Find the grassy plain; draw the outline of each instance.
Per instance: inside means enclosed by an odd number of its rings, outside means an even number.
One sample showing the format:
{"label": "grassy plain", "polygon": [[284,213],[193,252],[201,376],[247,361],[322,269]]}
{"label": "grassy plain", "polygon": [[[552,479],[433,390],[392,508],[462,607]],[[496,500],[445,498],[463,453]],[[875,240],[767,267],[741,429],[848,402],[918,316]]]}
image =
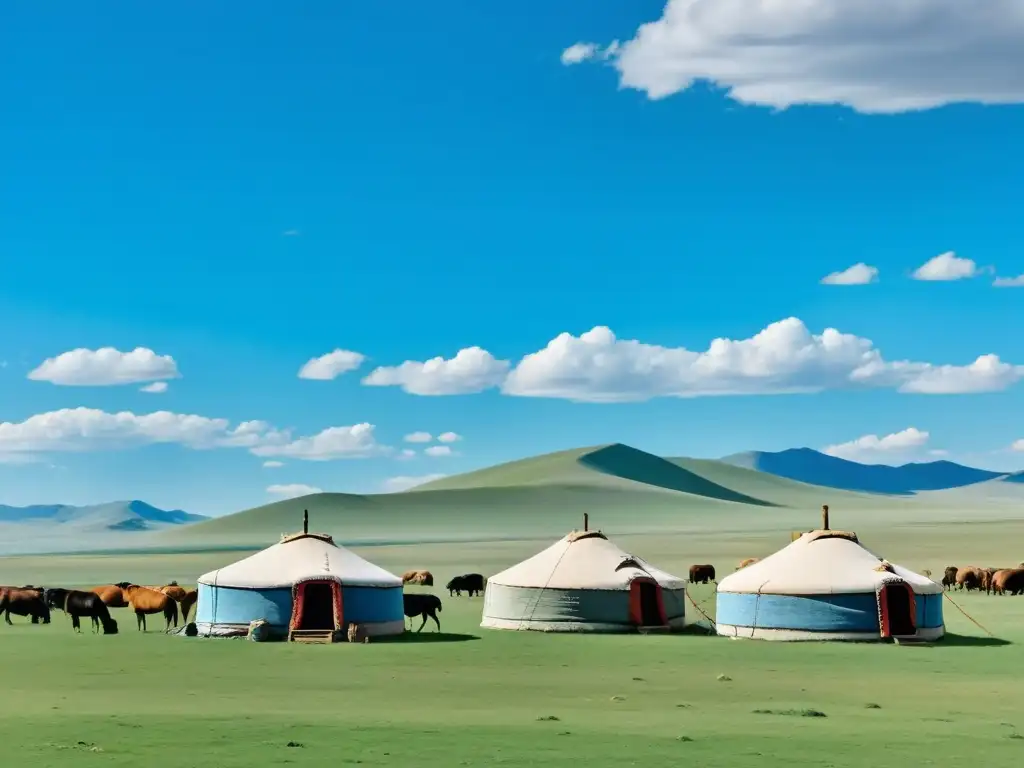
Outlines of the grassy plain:
{"label": "grassy plain", "polygon": [[[1003,640],[994,641],[946,602],[948,641],[929,647],[832,644],[770,644],[702,636],[565,636],[480,630],[480,599],[450,598],[441,590],[443,633],[365,645],[305,646],[169,637],[158,631],[139,634],[129,614],[120,610],[121,635],[76,635],[59,612],[49,627],[0,625],[0,642],[6,653],[0,702],[0,743],[9,759],[25,766],[171,766],[336,765],[448,767],[585,763],[590,767],[666,764],[792,766],[1014,765],[1024,758],[1024,693],[1015,670],[1024,667],[1024,600],[971,595],[954,598],[970,615]],[[898,562],[937,573],[948,563],[1016,564],[1024,557],[1018,549],[1024,521],[1002,521],[985,524],[877,525],[859,531],[866,546]],[[0,558],[0,583],[83,585],[126,579],[144,582],[192,581],[204,571],[241,557],[245,552]],[[726,574],[740,557],[766,555],[789,541],[781,532],[703,532],[669,535],[612,536],[624,548],[678,574],[692,562],[713,562]],[[498,542],[367,547],[357,551],[388,569],[431,568],[442,583],[450,574],[472,570],[491,574],[545,547],[549,541]],[[697,587],[693,598],[713,615],[712,589]]]}

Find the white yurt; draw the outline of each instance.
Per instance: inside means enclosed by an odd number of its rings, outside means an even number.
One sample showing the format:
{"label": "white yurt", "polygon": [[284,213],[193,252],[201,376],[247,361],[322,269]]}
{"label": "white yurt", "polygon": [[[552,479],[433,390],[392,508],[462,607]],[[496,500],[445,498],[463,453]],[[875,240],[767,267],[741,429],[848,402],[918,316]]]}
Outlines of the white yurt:
{"label": "white yurt", "polygon": [[403,586],[400,578],[335,544],[330,534],[308,533],[308,514],[301,533],[282,537],[280,542],[244,559],[205,574],[198,579],[198,598],[195,623],[199,636],[224,636],[245,635],[252,621],[265,620],[272,638],[292,637],[291,633],[338,632],[347,630],[349,624],[359,624],[369,636],[401,634],[404,630]]}
{"label": "white yurt", "polygon": [[882,640],[890,638],[932,640],[944,635],[941,585],[920,574],[891,563],[869,551],[859,541],[855,533],[828,529],[828,507],[823,508],[823,528],[803,533],[779,551],[722,579],[717,587],[717,633],[728,637],[791,641],[802,640]]}
{"label": "white yurt", "polygon": [[481,626],[485,628],[558,632],[628,632],[639,629],[674,629],[683,627],[685,616],[685,580],[669,574],[622,550],[599,531],[589,531],[585,523],[584,531],[573,531],[543,551],[487,580]]}

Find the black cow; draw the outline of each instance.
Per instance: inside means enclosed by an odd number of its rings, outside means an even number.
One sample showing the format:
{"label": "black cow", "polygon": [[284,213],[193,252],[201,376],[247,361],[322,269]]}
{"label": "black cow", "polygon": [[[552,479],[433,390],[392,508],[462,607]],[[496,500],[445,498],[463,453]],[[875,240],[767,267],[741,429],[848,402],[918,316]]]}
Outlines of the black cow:
{"label": "black cow", "polygon": [[463,591],[467,591],[469,598],[475,594],[479,595],[484,590],[485,584],[485,578],[480,574],[473,573],[457,576],[451,579],[446,586],[449,591],[450,595],[460,596]]}

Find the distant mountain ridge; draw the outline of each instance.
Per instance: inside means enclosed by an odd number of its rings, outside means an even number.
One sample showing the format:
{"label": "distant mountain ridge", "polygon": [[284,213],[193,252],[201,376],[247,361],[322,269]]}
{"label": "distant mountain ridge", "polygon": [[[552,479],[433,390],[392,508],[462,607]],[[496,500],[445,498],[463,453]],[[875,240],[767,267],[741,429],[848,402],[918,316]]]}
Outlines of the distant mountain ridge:
{"label": "distant mountain ridge", "polygon": [[863,464],[825,454],[809,448],[795,448],[776,452],[752,451],[723,457],[721,461],[734,465],[818,486],[868,493],[892,495],[910,495],[921,492],[946,490],[963,487],[1001,478],[1014,482],[1024,482],[1019,472],[1012,474],[970,467],[944,460],[920,463],[910,463],[898,466]]}
{"label": "distant mountain ridge", "polygon": [[207,516],[186,512],[180,509],[164,510],[139,500],[107,502],[103,504],[79,506],[63,504],[33,505],[22,507],[0,505],[0,523],[33,524],[49,523],[65,528],[84,528],[92,530],[129,531],[143,531],[161,529],[167,527],[185,525],[206,520]]}

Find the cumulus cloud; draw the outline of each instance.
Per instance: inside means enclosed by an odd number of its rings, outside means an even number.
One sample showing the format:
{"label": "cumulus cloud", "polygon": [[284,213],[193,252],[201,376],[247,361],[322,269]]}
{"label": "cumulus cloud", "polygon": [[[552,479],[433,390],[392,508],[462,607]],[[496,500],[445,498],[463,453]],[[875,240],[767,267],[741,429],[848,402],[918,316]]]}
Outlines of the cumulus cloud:
{"label": "cumulus cloud", "polygon": [[420,431],[411,433],[404,436],[404,441],[412,443],[425,443],[429,442],[433,439],[430,433]]}
{"label": "cumulus cloud", "polygon": [[[713,83],[739,102],[783,109],[795,105],[842,104],[864,113],[894,113],[932,108],[953,103],[1011,104],[1024,102],[1024,82],[1016,75],[1024,65],[1024,15],[1017,0],[993,0],[980,7],[962,0],[923,0],[895,3],[890,0],[807,0],[783,2],[764,0],[668,0],[659,19],[640,25],[633,38],[612,50],[621,86],[639,90],[652,99],[661,99],[703,82]],[[599,46],[583,43],[572,47],[567,64],[593,59]]]}
{"label": "cumulus cloud", "polygon": [[298,374],[298,378],[313,380],[332,380],[343,374],[357,369],[366,360],[365,356],[357,352],[340,349],[335,350],[319,357],[312,358],[303,365]]}
{"label": "cumulus cloud", "polygon": [[1024,287],[1024,274],[1014,277],[1007,278],[1001,277],[996,277],[993,283],[994,286],[999,287]]}
{"label": "cumulus cloud", "polygon": [[458,441],[462,439],[462,437],[456,433],[452,432],[445,432],[438,436],[438,441],[444,443],[453,443]]}
{"label": "cumulus cloud", "polygon": [[1024,439],[1019,439],[1014,442],[1011,446],[1011,451],[1024,452]]}
{"label": "cumulus cloud", "polygon": [[401,492],[432,481],[446,477],[446,474],[428,474],[420,476],[398,476],[387,479],[383,484],[383,488],[385,492],[390,493]]}
{"label": "cumulus cloud", "polygon": [[979,269],[973,260],[956,256],[954,252],[950,251],[941,254],[929,260],[913,272],[912,276],[915,280],[924,281],[953,281],[971,278],[979,274]]}
{"label": "cumulus cloud", "polygon": [[365,386],[399,386],[407,393],[419,395],[455,395],[476,393],[500,385],[509,370],[509,361],[498,360],[482,348],[474,346],[460,350],[454,358],[448,359],[439,356],[423,362],[407,361],[392,367],[378,367],[361,381]]}
{"label": "cumulus cloud", "polygon": [[901,431],[883,436],[869,434],[848,442],[828,446],[821,452],[836,457],[859,462],[875,460],[876,463],[885,463],[884,459],[906,459],[908,455],[918,452],[928,443],[930,436],[928,432],[911,427]]}
{"label": "cumulus cloud", "polygon": [[146,393],[165,393],[168,389],[168,384],[164,381],[158,381],[141,387],[139,391]]}
{"label": "cumulus cloud", "polygon": [[262,467],[267,468],[279,468],[284,466],[284,462],[273,460],[263,461]]}
{"label": "cumulus cloud", "polygon": [[860,262],[844,270],[831,273],[820,280],[821,284],[830,285],[860,285],[869,284],[877,281],[879,270],[875,267]]}
{"label": "cumulus cloud", "polygon": [[263,457],[281,457],[294,458],[309,461],[328,461],[340,459],[373,457],[388,452],[389,448],[377,443],[374,434],[375,426],[367,422],[350,426],[330,427],[313,436],[304,437],[282,443],[272,443],[258,446],[251,449],[252,454]]}
{"label": "cumulus cloud", "polygon": [[812,334],[800,319],[792,317],[771,324],[750,338],[738,340],[717,338],[702,352],[618,339],[610,329],[600,325],[578,337],[562,332],[543,349],[525,356],[503,382],[502,391],[511,396],[556,398],[585,402],[638,402],[657,397],[682,397],[810,393],[839,388],[892,388],[905,393],[930,394],[959,394],[1001,391],[1024,377],[1024,367],[1003,363],[997,355],[984,355],[964,366],[886,360],[870,340],[827,328],[820,334]]}
{"label": "cumulus cloud", "polygon": [[563,65],[571,65],[580,63],[594,57],[598,49],[597,44],[592,43],[578,42],[568,47],[561,53],[560,60]]}
{"label": "cumulus cloud", "polygon": [[28,379],[68,386],[100,386],[119,385],[178,378],[179,374],[175,360],[170,355],[158,355],[150,348],[138,347],[130,352],[122,352],[112,346],[95,349],[78,348],[47,359],[28,374]]}
{"label": "cumulus cloud", "polygon": [[304,484],[275,484],[267,487],[267,493],[285,498],[294,498],[324,492],[320,488]]}
{"label": "cumulus cloud", "polygon": [[42,453],[118,450],[156,444],[176,444],[192,449],[243,448],[260,457],[288,457],[312,461],[357,458],[386,453],[389,449],[376,443],[372,424],[328,428],[313,436],[294,438],[289,431],[277,429],[262,420],[245,421],[233,426],[227,419],[164,411],[142,414],[125,411],[110,413],[95,409],[81,407],[37,414],[21,422],[0,422],[0,455],[28,457]]}
{"label": "cumulus cloud", "polygon": [[436,445],[428,447],[424,451],[425,455],[433,457],[445,457],[453,455],[453,452],[450,446],[446,445]]}

